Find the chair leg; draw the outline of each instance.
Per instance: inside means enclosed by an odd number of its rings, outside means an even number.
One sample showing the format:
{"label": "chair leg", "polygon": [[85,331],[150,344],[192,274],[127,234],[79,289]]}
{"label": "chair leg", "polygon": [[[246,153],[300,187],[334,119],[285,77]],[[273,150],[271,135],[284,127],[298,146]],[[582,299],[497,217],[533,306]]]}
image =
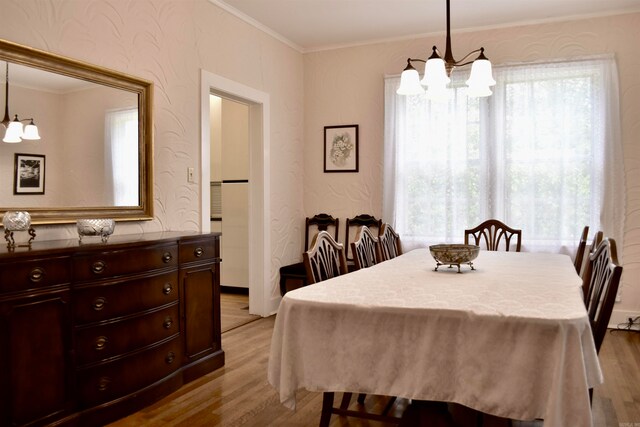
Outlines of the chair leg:
{"label": "chair leg", "polygon": [[352,395],[353,394],[349,392],[346,392],[344,393],[343,394],[342,400],[339,408],[344,410],[348,409],[351,399]]}
{"label": "chair leg", "polygon": [[357,401],[359,404],[364,405],[366,394],[367,393],[360,393],[358,396]]}
{"label": "chair leg", "polygon": [[386,416],[395,402],[397,398],[396,396],[392,396],[384,408],[382,414]]}
{"label": "chair leg", "polygon": [[334,399],[334,392],[323,392],[323,402],[320,423],[320,427],[328,427],[329,425],[332,412],[333,403]]}

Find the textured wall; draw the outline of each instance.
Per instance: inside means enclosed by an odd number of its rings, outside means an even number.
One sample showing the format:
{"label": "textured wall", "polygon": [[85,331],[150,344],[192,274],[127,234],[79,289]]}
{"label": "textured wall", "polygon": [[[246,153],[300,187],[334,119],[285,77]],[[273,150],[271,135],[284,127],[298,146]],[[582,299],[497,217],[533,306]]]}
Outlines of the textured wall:
{"label": "textured wall", "polygon": [[[187,183],[187,167],[194,167],[199,175],[200,163],[200,69],[206,70],[270,94],[271,106],[271,185],[272,227],[271,231],[273,295],[277,294],[277,266],[298,259],[301,245],[302,189],[303,58],[301,54],[227,13],[205,0],[112,0],[90,1],[66,0],[3,0],[0,16],[0,38],[103,66],[143,78],[154,82],[154,116],[155,124],[154,175],[155,219],[149,222],[119,223],[115,233],[163,230],[200,230],[200,183]],[[38,226],[38,239],[76,237],[74,226]]]}
{"label": "textured wall", "polygon": [[[304,206],[307,216],[324,211],[342,218],[365,212],[380,216],[382,208],[381,199],[384,107],[383,102],[383,78],[385,74],[399,74],[406,64],[406,57],[428,57],[432,44],[444,50],[444,35],[437,37],[393,42],[305,54],[305,73],[305,149]],[[640,275],[640,57],[637,52],[637,43],[640,38],[640,13],[575,21],[452,34],[453,53],[457,58],[482,45],[494,64],[541,60],[614,52],[619,69],[622,127],[625,163],[627,195],[625,245],[622,251],[624,265],[622,302],[615,306],[619,318],[626,319],[625,313],[639,314],[640,310],[640,284],[636,278]],[[360,174],[323,174],[323,125],[360,124]]]}

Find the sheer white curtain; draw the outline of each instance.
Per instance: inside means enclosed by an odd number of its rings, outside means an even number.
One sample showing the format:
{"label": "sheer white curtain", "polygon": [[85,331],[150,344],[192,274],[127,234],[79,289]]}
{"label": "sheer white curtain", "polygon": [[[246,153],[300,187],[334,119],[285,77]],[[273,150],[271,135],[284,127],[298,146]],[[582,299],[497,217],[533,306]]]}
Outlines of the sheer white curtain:
{"label": "sheer white curtain", "polygon": [[105,159],[106,183],[113,185],[110,189],[113,196],[113,205],[118,206],[135,206],[139,205],[138,183],[139,177],[138,171],[139,167],[138,156],[138,109],[130,109],[106,112],[105,121],[105,137],[106,145]]}
{"label": "sheer white curtain", "polygon": [[625,197],[623,164],[621,150],[617,71],[613,57],[597,57],[550,63],[523,64],[495,67],[494,73],[497,84],[490,98],[467,98],[463,72],[454,72],[450,100],[443,102],[431,102],[423,96],[400,96],[395,93],[400,77],[385,78],[385,147],[383,197],[383,218],[393,224],[408,247],[445,242],[462,242],[465,228],[470,228],[489,218],[497,218],[511,226],[523,230],[523,250],[573,253],[583,227],[588,224],[592,230],[602,230],[622,245]]}

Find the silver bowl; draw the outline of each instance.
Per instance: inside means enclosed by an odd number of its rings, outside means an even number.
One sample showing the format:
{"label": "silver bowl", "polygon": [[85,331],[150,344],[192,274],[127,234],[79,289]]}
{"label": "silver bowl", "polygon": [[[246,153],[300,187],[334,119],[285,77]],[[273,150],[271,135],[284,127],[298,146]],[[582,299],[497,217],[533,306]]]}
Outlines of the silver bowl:
{"label": "silver bowl", "polygon": [[449,265],[450,268],[457,266],[459,274],[461,272],[460,268],[461,264],[468,264],[471,268],[471,270],[475,270],[472,261],[479,255],[480,247],[476,245],[454,244],[439,244],[430,246],[429,249],[432,256],[436,261],[435,272],[442,265]]}
{"label": "silver bowl", "polygon": [[115,226],[115,221],[112,219],[79,219],[77,222],[77,229],[80,243],[84,236],[100,236],[103,242],[107,242],[109,236],[114,232]]}
{"label": "silver bowl", "polygon": [[30,229],[31,223],[31,218],[29,213],[25,211],[6,211],[3,217],[3,225],[5,230],[12,231],[26,231]]}

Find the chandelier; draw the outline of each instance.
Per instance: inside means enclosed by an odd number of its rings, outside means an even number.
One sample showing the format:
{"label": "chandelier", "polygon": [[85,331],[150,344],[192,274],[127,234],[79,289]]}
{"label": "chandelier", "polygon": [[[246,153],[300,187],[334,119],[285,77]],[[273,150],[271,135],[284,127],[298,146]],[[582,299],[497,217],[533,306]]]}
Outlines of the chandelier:
{"label": "chandelier", "polygon": [[[34,123],[33,118],[20,120],[16,113],[13,120],[10,119],[8,106],[9,104],[9,63],[6,62],[5,96],[5,111],[4,118],[1,122],[4,126],[6,130],[3,141],[7,143],[18,143],[22,141],[22,139],[33,140],[39,140],[40,138],[37,127]],[[23,121],[29,121],[30,123],[23,128]]]}
{"label": "chandelier", "polygon": [[[451,48],[450,25],[450,0],[446,0],[446,45],[444,59],[435,45],[432,54],[426,61],[422,59],[407,58],[407,65],[401,75],[401,83],[396,93],[403,95],[416,95],[425,94],[426,86],[426,96],[431,99],[448,99],[447,84],[451,82],[450,75],[454,68],[472,64],[470,76],[466,83],[468,87],[467,95],[474,97],[486,97],[492,94],[490,87],[496,84],[492,76],[492,65],[484,54],[484,47],[474,50],[458,61],[454,59]],[[412,66],[412,62],[420,62],[425,63],[424,77],[420,80],[418,71]],[[480,53],[474,60],[468,61],[471,56]]]}

